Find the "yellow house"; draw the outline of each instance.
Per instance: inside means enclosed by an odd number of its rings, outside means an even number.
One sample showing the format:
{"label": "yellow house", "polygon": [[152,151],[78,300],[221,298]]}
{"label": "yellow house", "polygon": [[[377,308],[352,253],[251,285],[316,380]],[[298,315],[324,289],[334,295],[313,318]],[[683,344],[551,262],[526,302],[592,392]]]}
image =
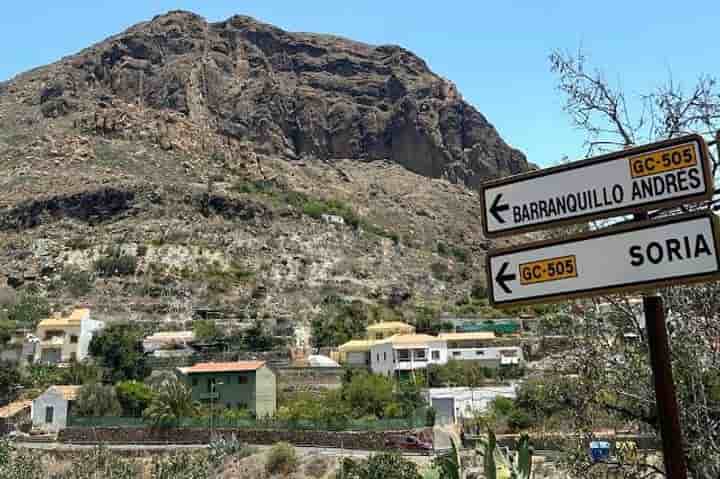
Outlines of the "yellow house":
{"label": "yellow house", "polygon": [[367,327],[367,337],[371,340],[381,340],[396,335],[415,334],[415,327],[405,323],[397,321],[392,322],[382,322],[371,325]]}
{"label": "yellow house", "polygon": [[339,355],[339,362],[352,367],[369,367],[371,363],[370,360],[370,351],[373,345],[379,342],[375,340],[351,340],[338,347]]}
{"label": "yellow house", "polygon": [[54,364],[75,361],[80,361],[87,357],[89,344],[95,332],[103,327],[103,323],[90,319],[90,309],[80,308],[74,310],[69,316],[63,317],[57,314],[53,317],[41,321],[38,325],[36,334],[39,341],[35,350],[35,361]]}

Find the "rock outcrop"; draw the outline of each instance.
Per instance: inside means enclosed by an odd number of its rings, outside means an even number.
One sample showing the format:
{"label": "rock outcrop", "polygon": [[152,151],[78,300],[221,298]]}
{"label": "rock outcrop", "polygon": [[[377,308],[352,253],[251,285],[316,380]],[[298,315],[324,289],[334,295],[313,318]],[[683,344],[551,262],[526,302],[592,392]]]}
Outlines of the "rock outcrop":
{"label": "rock outcrop", "polygon": [[[107,109],[114,99],[158,110],[174,110],[192,121],[207,125],[215,132],[249,146],[258,154],[294,160],[311,157],[327,161],[339,158],[365,160],[388,159],[422,175],[475,186],[487,178],[517,173],[529,168],[524,155],[506,144],[482,114],[462,99],[454,84],[433,73],[422,59],[398,46],[373,46],[328,35],[290,33],[245,16],[235,16],[223,22],[209,23],[195,14],[177,11],[154,18],[62,61],[53,81],[42,86],[37,93],[44,117],[57,118],[83,107],[81,99],[91,93],[94,101],[88,104],[95,112],[96,127],[105,131],[114,128],[107,120]],[[160,128],[159,141],[169,148]]]}

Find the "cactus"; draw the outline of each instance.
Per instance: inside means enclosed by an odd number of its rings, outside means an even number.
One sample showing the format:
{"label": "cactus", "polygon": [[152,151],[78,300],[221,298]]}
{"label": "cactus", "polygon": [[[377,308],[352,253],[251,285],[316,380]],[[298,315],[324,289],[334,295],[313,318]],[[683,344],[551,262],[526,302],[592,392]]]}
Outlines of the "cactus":
{"label": "cactus", "polygon": [[[509,471],[509,479],[530,479],[532,474],[532,449],[530,445],[529,436],[523,433],[518,443],[518,451],[516,460],[512,462],[511,458],[505,456],[496,446],[496,439],[493,431],[488,430],[488,439],[483,442],[483,453],[484,473],[486,479],[498,479],[498,472],[507,474]],[[501,464],[496,463],[496,457],[500,459]],[[507,475],[502,475],[500,479],[508,477]]]}
{"label": "cactus", "polygon": [[518,451],[516,464],[512,468],[512,475],[511,477],[519,479],[530,479],[532,472],[532,456],[533,452],[530,443],[528,434],[522,434],[518,444]]}
{"label": "cactus", "polygon": [[493,431],[488,430],[488,439],[485,445],[484,456],[484,468],[486,479],[496,479],[497,471],[496,463],[495,459],[496,449],[496,439]]}

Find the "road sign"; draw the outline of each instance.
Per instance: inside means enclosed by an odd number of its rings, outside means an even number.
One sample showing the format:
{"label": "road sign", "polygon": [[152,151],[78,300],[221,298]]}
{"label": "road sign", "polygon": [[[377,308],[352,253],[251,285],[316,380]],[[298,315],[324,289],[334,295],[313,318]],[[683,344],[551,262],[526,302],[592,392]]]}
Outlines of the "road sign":
{"label": "road sign", "polygon": [[486,237],[495,237],[630,213],[709,199],[713,195],[712,177],[706,143],[700,135],[691,135],[580,161],[488,182],[481,185],[481,196],[483,203],[483,228]]}
{"label": "road sign", "polygon": [[718,256],[718,222],[714,213],[699,213],[672,217],[651,222],[640,222],[579,235],[568,239],[538,242],[488,253],[486,266],[491,304],[499,306],[552,302],[571,298],[593,296],[615,292],[647,289],[667,284],[679,284],[720,279],[720,260]]}

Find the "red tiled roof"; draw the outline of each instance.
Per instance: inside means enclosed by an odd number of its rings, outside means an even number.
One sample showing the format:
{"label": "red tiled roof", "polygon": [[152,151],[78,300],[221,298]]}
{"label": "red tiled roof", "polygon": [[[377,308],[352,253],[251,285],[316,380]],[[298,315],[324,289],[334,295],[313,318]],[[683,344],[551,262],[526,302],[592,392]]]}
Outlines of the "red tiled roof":
{"label": "red tiled roof", "polygon": [[221,362],[199,363],[191,367],[182,368],[182,372],[186,374],[201,373],[233,372],[254,371],[264,366],[266,362],[262,361],[237,361],[235,362]]}

